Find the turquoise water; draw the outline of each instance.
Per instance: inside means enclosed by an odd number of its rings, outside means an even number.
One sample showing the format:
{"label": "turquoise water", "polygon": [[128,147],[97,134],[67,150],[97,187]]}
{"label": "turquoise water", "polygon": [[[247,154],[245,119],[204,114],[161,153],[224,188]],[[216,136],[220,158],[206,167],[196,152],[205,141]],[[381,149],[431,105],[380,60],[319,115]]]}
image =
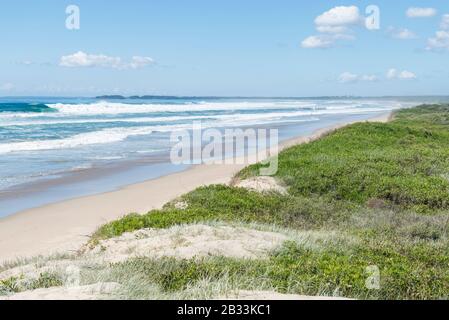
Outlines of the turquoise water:
{"label": "turquoise water", "polygon": [[102,166],[123,161],[132,161],[168,152],[170,147],[169,136],[172,131],[191,129],[193,121],[201,121],[203,128],[279,126],[286,123],[300,127],[308,123],[320,123],[323,118],[336,117],[343,119],[347,116],[375,114],[381,112],[418,104],[413,99],[387,98],[381,99],[329,98],[303,99],[207,98],[167,98],[160,97],[151,99],[115,99],[107,100],[87,98],[20,98],[0,99],[0,191],[4,191],[16,186],[42,180],[55,179],[66,173]]}

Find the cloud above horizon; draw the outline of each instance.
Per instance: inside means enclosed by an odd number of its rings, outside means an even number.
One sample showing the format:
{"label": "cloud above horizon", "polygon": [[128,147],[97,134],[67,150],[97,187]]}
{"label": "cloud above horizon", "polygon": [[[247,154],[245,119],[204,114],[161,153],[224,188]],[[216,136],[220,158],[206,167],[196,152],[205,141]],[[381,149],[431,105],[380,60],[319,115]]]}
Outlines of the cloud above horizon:
{"label": "cloud above horizon", "polygon": [[417,79],[417,78],[416,74],[410,71],[405,70],[401,71],[396,70],[398,69],[392,68],[388,70],[386,75],[387,79],[394,80],[392,79],[405,80],[410,80]]}
{"label": "cloud above horizon", "polygon": [[444,14],[442,18],[442,20],[440,24],[440,28],[441,30],[436,31],[434,37],[428,38],[426,50],[431,51],[449,51],[449,14]]}
{"label": "cloud above horizon", "polygon": [[337,6],[325,12],[317,17],[314,22],[317,27],[323,26],[340,28],[359,23],[361,19],[359,8],[355,6]]}
{"label": "cloud above horizon", "polygon": [[440,28],[444,30],[449,30],[449,14],[444,14],[442,18],[442,20],[440,24]]}
{"label": "cloud above horizon", "polygon": [[352,40],[355,38],[351,35],[343,34],[324,34],[322,35],[318,35],[310,36],[303,40],[301,44],[302,48],[329,48],[333,46],[337,40]]}
{"label": "cloud above horizon", "polygon": [[[348,72],[343,72],[338,76],[337,81],[342,84],[351,84],[365,82],[377,82],[381,80],[378,76],[370,74],[359,74]],[[401,71],[394,68],[392,68],[387,71],[386,75],[386,79],[391,80],[412,80],[417,79],[416,73],[406,70]]]}
{"label": "cloud above horizon", "polygon": [[[305,49],[326,49],[334,47],[341,41],[350,41],[356,39],[355,34],[356,28],[364,25],[371,30],[368,26],[368,18],[365,18],[357,6],[354,5],[350,6],[336,6],[328,10],[317,16],[314,20],[315,28],[317,33],[304,38],[301,42],[300,46]],[[449,51],[449,14],[443,14],[440,29],[435,32],[434,36],[428,36],[425,51]],[[394,39],[401,40],[412,40],[421,38],[415,32],[407,28],[390,26],[386,31],[387,35]],[[437,15],[437,9],[430,7],[411,7],[407,9],[406,14],[409,18],[429,18]]]}
{"label": "cloud above horizon", "polygon": [[426,18],[435,16],[437,14],[437,10],[433,8],[426,8],[414,7],[410,7],[412,8],[408,8],[408,9],[406,12],[407,17],[412,18]]}
{"label": "cloud above horizon", "polygon": [[379,80],[377,76],[373,75],[361,75],[355,74],[348,72],[343,72],[338,78],[338,82],[344,84],[360,82],[372,82],[377,81]]}
{"label": "cloud above horizon", "polygon": [[70,55],[62,56],[58,66],[71,68],[88,67],[94,67],[109,68],[121,70],[132,69],[139,69],[150,65],[154,63],[153,59],[149,57],[135,56],[132,57],[131,61],[127,62],[123,61],[121,57],[113,57],[102,54],[88,54],[82,51],[79,51],[75,53]]}
{"label": "cloud above horizon", "polygon": [[308,49],[315,48],[327,48],[331,47],[339,40],[353,40],[355,39],[353,35],[349,34],[351,31],[350,27],[360,24],[363,19],[357,6],[337,6],[327,11],[316,17],[314,21],[316,29],[320,34],[307,37],[301,42],[301,46]]}
{"label": "cloud above horizon", "polygon": [[387,32],[392,38],[402,40],[406,40],[417,39],[418,37],[414,32],[406,28],[399,28],[389,27],[387,31]]}

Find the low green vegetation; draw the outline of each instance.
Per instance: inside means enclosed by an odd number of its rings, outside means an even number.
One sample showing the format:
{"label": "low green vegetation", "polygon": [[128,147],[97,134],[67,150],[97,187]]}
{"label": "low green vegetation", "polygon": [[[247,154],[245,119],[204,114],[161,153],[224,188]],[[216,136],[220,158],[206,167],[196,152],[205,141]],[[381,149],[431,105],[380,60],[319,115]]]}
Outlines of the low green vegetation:
{"label": "low green vegetation", "polygon": [[[291,194],[305,196],[325,196],[335,200],[345,200],[361,205],[376,203],[391,207],[396,206],[400,209],[409,209],[424,213],[449,208],[449,141],[448,106],[426,106],[398,112],[394,121],[386,124],[378,123],[358,123],[337,131],[329,136],[316,142],[291,148],[282,153],[279,159],[279,170],[277,175],[288,185]],[[239,176],[243,178],[256,173],[260,166],[252,166],[244,170]]]}
{"label": "low green vegetation", "polygon": [[9,278],[2,280],[0,280],[0,296],[19,292],[20,291],[18,283],[17,284],[18,279],[14,277],[9,277]]}
{"label": "low green vegetation", "polygon": [[42,288],[48,288],[61,286],[64,284],[63,279],[59,274],[52,272],[44,272],[39,274],[39,277],[28,282],[26,284],[24,289],[22,289],[23,291],[28,290],[32,290]]}
{"label": "low green vegetation", "polygon": [[22,276],[18,277],[10,277],[4,280],[0,280],[0,296],[5,295],[31,290],[43,288],[46,288],[62,286],[64,283],[62,277],[58,274],[51,272],[41,272],[38,277],[30,279],[26,279]]}

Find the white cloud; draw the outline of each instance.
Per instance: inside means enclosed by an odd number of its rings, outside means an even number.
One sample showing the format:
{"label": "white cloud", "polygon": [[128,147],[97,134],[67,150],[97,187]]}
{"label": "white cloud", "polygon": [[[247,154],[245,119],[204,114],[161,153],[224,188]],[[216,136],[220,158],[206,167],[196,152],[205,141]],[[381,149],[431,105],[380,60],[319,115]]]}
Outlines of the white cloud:
{"label": "white cloud", "polygon": [[395,69],[390,69],[387,71],[387,75],[386,75],[388,79],[393,79],[397,77],[397,70]]}
{"label": "white cloud", "polygon": [[442,30],[436,31],[435,36],[428,39],[427,44],[426,50],[433,51],[449,51],[449,14],[444,14],[440,26]]}
{"label": "white cloud", "polygon": [[336,40],[355,40],[355,37],[353,35],[347,34],[335,34],[334,36],[333,34],[333,39]]}
{"label": "white cloud", "polygon": [[317,31],[322,33],[339,34],[343,33],[348,32],[348,28],[344,26],[331,26],[321,25],[316,27]]}
{"label": "white cloud", "polygon": [[302,48],[327,48],[331,47],[334,43],[334,38],[332,37],[327,36],[323,35],[319,35],[315,36],[310,36],[303,40],[301,44]]}
{"label": "white cloud", "polygon": [[110,57],[105,55],[101,55],[89,54],[79,51],[79,52],[69,55],[61,57],[60,66],[67,67],[107,67],[118,68],[121,64],[121,58],[117,57]]}
{"label": "white cloud", "polygon": [[425,8],[415,7],[411,7],[406,11],[406,15],[410,18],[423,18],[432,17],[436,15],[437,13],[436,9],[432,8]]}
{"label": "white cloud", "polygon": [[387,73],[386,77],[389,79],[409,80],[415,79],[417,78],[416,74],[410,71],[405,70],[403,71],[399,71],[396,69],[392,68],[387,71]]}
{"label": "white cloud", "polygon": [[409,71],[403,70],[405,71],[400,72],[398,76],[399,79],[407,80],[408,79],[416,79],[417,77],[415,73]]}
{"label": "white cloud", "polygon": [[79,67],[98,67],[120,69],[136,69],[141,68],[154,63],[153,59],[146,57],[134,56],[130,62],[123,62],[120,57],[112,57],[101,54],[88,54],[84,52],[80,51],[73,54],[61,57],[59,65],[63,67],[68,67],[72,68]]}
{"label": "white cloud", "polygon": [[142,68],[146,66],[150,65],[154,63],[154,61],[153,59],[149,57],[134,56],[133,55],[132,60],[129,64],[129,67],[133,69],[137,69]]}
{"label": "white cloud", "polygon": [[425,49],[430,50],[437,50],[435,51],[442,50],[449,50],[449,31],[448,31],[441,30],[436,32],[435,37],[431,38],[428,39],[427,48]]}
{"label": "white cloud", "polygon": [[446,15],[443,15],[442,21],[440,25],[440,28],[443,30],[449,30],[449,14],[444,14]]}
{"label": "white cloud", "polygon": [[370,82],[377,81],[378,79],[378,77],[374,75],[364,75],[360,77],[361,81],[366,81]]}
{"label": "white cloud", "polygon": [[378,80],[377,76],[373,75],[359,75],[348,72],[343,72],[338,78],[338,82],[345,84],[347,83],[364,82],[371,82],[376,81]]}
{"label": "white cloud", "polygon": [[344,34],[320,34],[318,35],[310,36],[303,40],[301,44],[302,48],[329,48],[333,46],[337,40],[354,40],[354,37],[352,35]]}
{"label": "white cloud", "polygon": [[358,79],[358,75],[350,73],[351,72],[344,72],[338,77],[338,81],[341,83],[352,83],[357,81]]}
{"label": "white cloud", "polygon": [[359,8],[355,6],[338,6],[340,7],[335,7],[325,12],[319,16],[315,20],[315,24],[318,26],[342,26],[353,25],[359,23],[361,19]]}
{"label": "white cloud", "polygon": [[350,35],[351,30],[350,27],[354,25],[359,24],[362,20],[358,7],[354,6],[338,6],[327,11],[315,18],[315,22],[316,30],[321,34],[309,36],[300,43],[303,48],[327,48],[331,47],[339,40],[353,40],[354,36]]}
{"label": "white cloud", "polygon": [[417,37],[417,35],[413,32],[408,29],[404,28],[398,28],[390,27],[388,30],[388,32],[391,36],[392,37],[396,39],[405,40],[416,39]]}

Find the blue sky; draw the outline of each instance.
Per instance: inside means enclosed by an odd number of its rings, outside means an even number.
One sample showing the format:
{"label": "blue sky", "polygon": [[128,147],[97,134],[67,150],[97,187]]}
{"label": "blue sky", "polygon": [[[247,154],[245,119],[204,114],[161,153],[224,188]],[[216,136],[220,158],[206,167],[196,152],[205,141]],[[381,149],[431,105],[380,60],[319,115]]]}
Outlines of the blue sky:
{"label": "blue sky", "polygon": [[[150,1],[146,0],[115,1],[93,0],[53,1],[5,0],[0,3],[0,96],[34,95],[55,96],[93,96],[101,94],[148,94],[245,96],[400,95],[449,95],[449,15],[449,2],[440,0],[414,1],[395,0],[347,1],[297,0],[293,1],[229,0]],[[380,10],[380,30],[370,30],[364,27],[365,9],[369,5],[377,5]],[[80,30],[66,29],[66,7],[73,4],[80,8]]]}

